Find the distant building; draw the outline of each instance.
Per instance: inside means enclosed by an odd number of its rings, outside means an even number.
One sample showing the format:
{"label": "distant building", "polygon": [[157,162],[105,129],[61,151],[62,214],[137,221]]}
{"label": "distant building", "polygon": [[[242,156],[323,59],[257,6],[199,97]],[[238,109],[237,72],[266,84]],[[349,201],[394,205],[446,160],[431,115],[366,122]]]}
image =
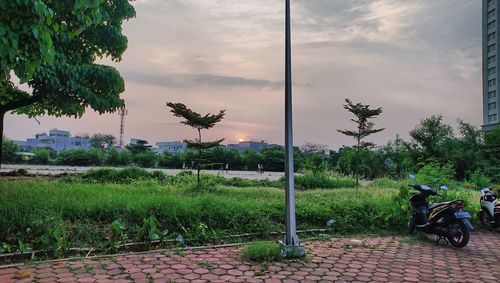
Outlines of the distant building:
{"label": "distant building", "polygon": [[90,139],[88,136],[84,137],[72,137],[69,131],[66,131],[55,129],[49,131],[49,134],[45,133],[39,133],[33,138],[28,139],[24,142],[25,141],[17,141],[16,143],[26,150],[37,148],[49,148],[54,150],[58,152],[63,150],[70,149],[81,149],[79,148],[87,149],[91,147]]}
{"label": "distant building", "polygon": [[139,141],[146,142],[146,140],[134,138],[132,138],[131,137],[130,142],[129,144],[133,145],[138,144]]}
{"label": "distant building", "polygon": [[260,152],[264,149],[269,147],[268,143],[262,140],[260,141],[253,140],[249,141],[244,141],[240,142],[237,144],[228,144],[227,147],[230,148],[234,149],[242,153],[248,150],[251,150],[255,152]]}
{"label": "distant building", "polygon": [[500,55],[499,52],[499,42],[497,32],[500,19],[500,9],[499,0],[483,0],[482,5],[482,56],[483,68],[482,67],[483,77],[483,130],[488,131],[500,126],[499,119],[499,113],[500,97],[498,93],[498,85],[500,81],[500,72],[498,71]]}
{"label": "distant building", "polygon": [[187,149],[187,144],[183,142],[177,141],[168,141],[164,142],[157,142],[156,145],[158,154],[159,153],[169,152],[175,154],[185,152]]}

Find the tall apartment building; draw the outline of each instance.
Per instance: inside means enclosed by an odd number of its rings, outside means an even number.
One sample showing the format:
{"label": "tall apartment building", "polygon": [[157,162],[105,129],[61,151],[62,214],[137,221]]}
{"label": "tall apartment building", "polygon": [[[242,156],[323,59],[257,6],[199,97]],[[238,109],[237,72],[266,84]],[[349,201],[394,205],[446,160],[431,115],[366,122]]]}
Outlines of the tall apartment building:
{"label": "tall apartment building", "polygon": [[498,24],[500,20],[500,0],[483,0],[482,5],[482,28],[483,66],[482,70],[483,84],[483,130],[488,131],[500,126],[499,115],[499,108],[500,100],[498,84],[500,83],[500,73],[498,69],[500,56],[499,52],[498,29]]}

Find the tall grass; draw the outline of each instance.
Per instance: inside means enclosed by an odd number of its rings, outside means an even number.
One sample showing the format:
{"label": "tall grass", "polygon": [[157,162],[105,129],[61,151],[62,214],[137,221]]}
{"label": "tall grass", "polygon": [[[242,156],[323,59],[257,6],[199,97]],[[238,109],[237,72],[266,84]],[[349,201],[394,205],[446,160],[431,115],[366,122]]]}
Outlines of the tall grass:
{"label": "tall grass", "polygon": [[[174,238],[179,234],[186,238],[194,238],[207,242],[211,236],[245,233],[257,233],[263,237],[274,231],[283,231],[285,220],[285,199],[284,190],[275,188],[241,188],[216,185],[212,190],[203,192],[192,190],[178,184],[164,184],[151,181],[126,184],[107,184],[69,183],[34,179],[27,181],[0,181],[0,241],[14,245],[20,240],[36,248],[44,247],[46,241],[57,231],[73,239],[72,245],[85,246],[103,245],[103,239],[113,238],[112,223],[117,220],[125,227],[123,239],[134,240],[145,233],[140,228],[146,226],[145,220],[164,236]],[[336,221],[333,227],[335,233],[400,233],[406,230],[406,224],[408,220],[408,210],[402,210],[401,204],[396,199],[400,194],[398,189],[366,187],[358,189],[341,188],[334,190],[317,190],[297,191],[296,196],[297,225],[299,229],[318,228],[325,228],[328,221],[332,219]]]}

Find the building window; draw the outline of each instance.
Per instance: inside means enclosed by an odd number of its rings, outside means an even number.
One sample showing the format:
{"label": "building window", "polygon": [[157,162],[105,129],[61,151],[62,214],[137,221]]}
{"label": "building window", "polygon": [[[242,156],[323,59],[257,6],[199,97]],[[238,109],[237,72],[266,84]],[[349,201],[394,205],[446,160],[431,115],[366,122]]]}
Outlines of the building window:
{"label": "building window", "polygon": [[488,71],[488,76],[495,75],[496,73],[496,67],[491,67],[493,68],[489,68]]}
{"label": "building window", "polygon": [[494,103],[489,103],[488,106],[488,110],[495,110],[497,109],[497,105],[496,102],[492,102]]}
{"label": "building window", "polygon": [[493,122],[497,120],[497,114],[491,114],[493,115],[488,115],[488,118],[489,122]]}
{"label": "building window", "polygon": [[488,87],[491,87],[496,86],[496,79],[492,79],[488,81]]}
{"label": "building window", "polygon": [[495,63],[496,61],[496,56],[494,55],[489,57],[488,58],[488,64]]}
{"label": "building window", "polygon": [[489,0],[487,4],[487,7],[490,8],[494,6],[495,4],[496,6],[496,0]]}
{"label": "building window", "polygon": [[496,44],[493,44],[487,47],[487,51],[488,53],[496,51]]}
{"label": "building window", "polygon": [[496,90],[494,91],[492,91],[488,92],[488,97],[489,99],[496,98],[497,94]]}
{"label": "building window", "polygon": [[489,31],[494,29],[496,24],[496,21],[492,21],[492,22],[487,24],[487,30]]}
{"label": "building window", "polygon": [[489,41],[497,39],[496,38],[496,32],[492,32],[494,33],[489,34],[487,38],[488,40]]}
{"label": "building window", "polygon": [[495,17],[496,10],[494,9],[490,11],[487,13],[487,18],[490,19],[494,19]]}

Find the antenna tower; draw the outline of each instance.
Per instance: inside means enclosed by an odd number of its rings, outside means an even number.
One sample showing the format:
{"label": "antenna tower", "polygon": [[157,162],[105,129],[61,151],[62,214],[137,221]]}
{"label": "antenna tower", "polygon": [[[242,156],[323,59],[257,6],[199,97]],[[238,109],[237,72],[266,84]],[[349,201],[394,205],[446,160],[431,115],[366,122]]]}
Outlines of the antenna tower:
{"label": "antenna tower", "polygon": [[121,149],[123,146],[123,140],[124,132],[125,120],[124,120],[126,115],[128,114],[128,110],[124,107],[123,107],[118,110],[118,114],[121,116],[120,125],[120,136],[119,145]]}

